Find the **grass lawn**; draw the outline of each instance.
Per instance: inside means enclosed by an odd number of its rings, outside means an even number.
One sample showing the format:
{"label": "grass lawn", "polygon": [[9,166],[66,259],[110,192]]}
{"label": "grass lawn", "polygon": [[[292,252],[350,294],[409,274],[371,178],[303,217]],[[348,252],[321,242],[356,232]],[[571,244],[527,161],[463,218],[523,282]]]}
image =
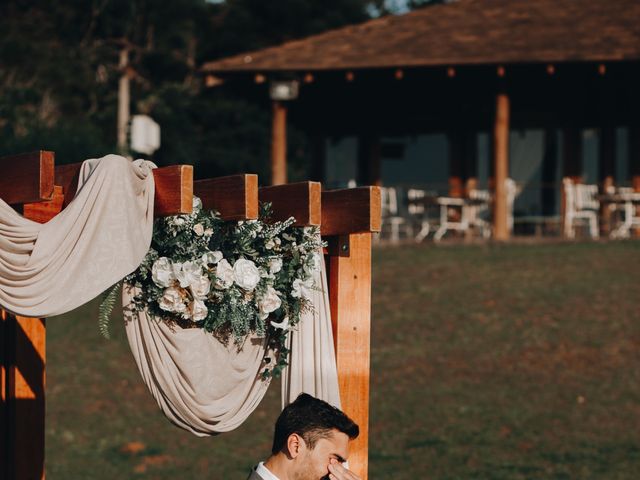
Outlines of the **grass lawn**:
{"label": "grass lawn", "polygon": [[[371,396],[370,479],[638,479],[640,462],[640,243],[634,242],[580,244],[379,248],[374,250]],[[240,429],[213,438],[198,438],[167,423],[139,377],[120,322],[116,319],[112,326],[114,339],[107,341],[98,336],[96,301],[71,313],[48,320],[46,463],[48,480],[103,479],[245,479],[250,466],[269,454],[273,423],[279,412],[279,385],[274,383],[260,407]]]}

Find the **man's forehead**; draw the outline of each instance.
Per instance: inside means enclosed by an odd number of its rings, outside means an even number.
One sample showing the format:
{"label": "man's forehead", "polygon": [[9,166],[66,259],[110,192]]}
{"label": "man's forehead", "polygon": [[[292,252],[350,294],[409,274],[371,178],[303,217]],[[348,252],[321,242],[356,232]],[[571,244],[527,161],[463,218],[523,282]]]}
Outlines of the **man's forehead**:
{"label": "man's forehead", "polygon": [[330,432],[328,436],[320,439],[318,443],[324,442],[323,448],[327,449],[332,451],[328,452],[339,455],[343,460],[347,458],[349,451],[348,445],[349,443],[349,439],[348,435],[335,429]]}

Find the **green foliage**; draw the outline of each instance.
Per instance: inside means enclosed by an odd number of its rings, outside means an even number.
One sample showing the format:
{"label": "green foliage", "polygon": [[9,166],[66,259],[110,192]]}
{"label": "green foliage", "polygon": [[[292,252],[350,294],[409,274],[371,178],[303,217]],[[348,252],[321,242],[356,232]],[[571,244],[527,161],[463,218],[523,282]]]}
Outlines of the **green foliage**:
{"label": "green foliage", "polygon": [[118,295],[123,282],[118,282],[103,293],[103,300],[99,307],[98,324],[101,335],[106,339],[110,339],[109,327],[111,314],[116,302],[119,297]]}

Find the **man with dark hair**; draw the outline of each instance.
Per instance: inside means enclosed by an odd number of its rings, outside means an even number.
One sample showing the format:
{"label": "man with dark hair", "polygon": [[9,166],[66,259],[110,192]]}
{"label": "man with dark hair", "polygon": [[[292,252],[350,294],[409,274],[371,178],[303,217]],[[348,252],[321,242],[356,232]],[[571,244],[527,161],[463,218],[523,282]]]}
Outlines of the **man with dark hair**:
{"label": "man with dark hair", "polygon": [[282,411],[276,422],[271,456],[264,462],[260,462],[247,480],[361,480],[358,476],[343,466],[349,455],[349,441],[358,437],[359,427],[340,410],[323,401],[303,393]]}

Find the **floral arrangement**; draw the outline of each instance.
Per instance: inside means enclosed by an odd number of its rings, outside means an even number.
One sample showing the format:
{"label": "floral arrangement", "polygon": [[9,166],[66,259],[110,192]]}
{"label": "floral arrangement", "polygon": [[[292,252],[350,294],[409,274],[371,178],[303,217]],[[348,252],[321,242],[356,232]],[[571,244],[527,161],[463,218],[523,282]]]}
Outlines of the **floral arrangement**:
{"label": "floral arrangement", "polygon": [[266,203],[260,205],[260,219],[234,222],[222,220],[217,212],[204,210],[199,199],[195,196],[192,214],[156,219],[151,248],[137,270],[124,279],[125,285],[139,288],[131,306],[134,314],[145,309],[155,318],[183,328],[202,328],[224,340],[231,336],[239,344],[250,332],[267,337],[269,350],[275,357],[266,356],[263,378],[279,375],[288,362],[287,335],[299,321],[302,313],[311,307],[309,293],[314,287],[314,273],[320,269],[322,241],[317,227],[293,227],[293,217],[281,222],[270,222],[271,206]]}

